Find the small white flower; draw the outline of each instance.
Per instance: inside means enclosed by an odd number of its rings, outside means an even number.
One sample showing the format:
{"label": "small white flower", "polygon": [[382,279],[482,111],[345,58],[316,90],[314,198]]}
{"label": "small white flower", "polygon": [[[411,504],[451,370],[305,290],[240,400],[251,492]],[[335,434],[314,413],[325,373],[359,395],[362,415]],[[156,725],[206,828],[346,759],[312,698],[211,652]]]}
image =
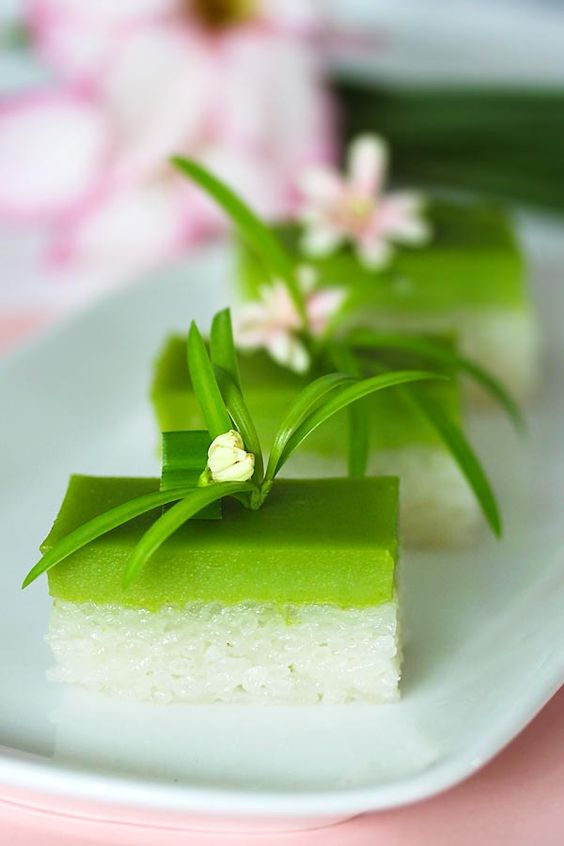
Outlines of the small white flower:
{"label": "small white flower", "polygon": [[304,226],[303,248],[307,255],[318,257],[329,255],[345,243],[354,243],[360,261],[367,267],[377,269],[386,265],[393,255],[392,242],[419,246],[429,240],[431,233],[429,225],[422,217],[423,201],[418,194],[411,192],[395,192],[384,195],[384,185],[388,161],[388,150],[383,140],[376,136],[364,135],[358,137],[349,147],[347,175],[343,177],[335,170],[326,166],[310,167],[303,173],[300,181],[303,200],[300,218]]}
{"label": "small white flower", "polygon": [[212,480],[217,482],[238,481],[246,481],[250,479],[254,472],[255,458],[254,454],[245,451],[244,444],[240,434],[233,429],[216,437],[210,446],[208,452],[208,467]]}
{"label": "small white flower", "polygon": [[[298,335],[303,326],[302,321],[286,285],[282,280],[274,279],[272,284],[260,288],[258,301],[249,303],[240,308],[234,317],[234,332],[237,345],[243,349],[265,348],[275,361],[299,373],[306,372],[310,364],[309,352]],[[296,276],[304,297],[309,330],[315,338],[322,334],[330,320],[343,303],[345,293],[343,289],[335,288],[316,289],[317,273],[311,265],[302,265],[297,270]]]}

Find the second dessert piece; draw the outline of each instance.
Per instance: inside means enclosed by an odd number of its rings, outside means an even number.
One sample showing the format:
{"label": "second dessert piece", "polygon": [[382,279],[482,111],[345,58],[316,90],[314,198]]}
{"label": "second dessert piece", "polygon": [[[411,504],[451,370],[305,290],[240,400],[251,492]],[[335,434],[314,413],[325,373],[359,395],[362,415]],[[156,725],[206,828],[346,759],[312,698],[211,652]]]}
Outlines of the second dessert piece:
{"label": "second dessert piece", "polygon": [[[401,480],[401,522],[404,541],[412,546],[461,546],[473,541],[480,527],[481,519],[476,498],[448,448],[425,416],[410,404],[399,391],[377,393],[365,400],[363,410],[369,426],[371,451],[368,469],[371,473],[398,476]],[[264,442],[271,442],[280,419],[309,381],[309,377],[300,375],[280,366],[262,351],[239,355],[241,379],[250,413]],[[151,393],[159,430],[163,432],[179,429],[200,428],[203,424],[200,408],[190,382],[184,340],[178,336],[171,336],[165,343],[156,363]],[[346,412],[342,412],[316,430],[304,445],[297,461],[290,462],[285,473],[292,475],[326,476],[343,473],[346,464],[348,419]],[[445,381],[424,384],[418,389],[433,399],[455,425],[461,426],[460,392],[456,378]],[[382,356],[390,368],[419,368],[426,364],[415,356],[388,352]]]}

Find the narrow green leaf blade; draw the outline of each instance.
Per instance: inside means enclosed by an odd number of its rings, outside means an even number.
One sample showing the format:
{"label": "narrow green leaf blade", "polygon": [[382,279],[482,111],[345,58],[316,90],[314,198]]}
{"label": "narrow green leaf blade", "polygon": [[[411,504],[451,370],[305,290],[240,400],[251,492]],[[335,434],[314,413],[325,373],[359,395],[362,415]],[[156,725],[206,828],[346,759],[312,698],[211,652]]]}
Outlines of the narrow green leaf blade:
{"label": "narrow green leaf blade", "polygon": [[474,451],[459,426],[451,420],[436,401],[426,392],[403,388],[402,391],[406,399],[413,405],[417,406],[436,430],[449,450],[474,493],[482,511],[493,533],[499,538],[502,534],[502,523],[496,498],[491,485]]}
{"label": "narrow green leaf blade", "polygon": [[274,440],[269,459],[265,477],[268,481],[272,481],[280,468],[280,459],[291,436],[307,414],[315,407],[330,393],[342,385],[351,383],[356,380],[351,375],[343,373],[331,373],[318,378],[305,387],[299,395],[280,425]]}
{"label": "narrow green leaf blade", "polygon": [[465,373],[481,386],[499,403],[518,430],[522,431],[526,428],[524,419],[518,405],[511,395],[491,373],[468,358],[451,349],[445,347],[428,339],[406,334],[386,333],[379,333],[364,331],[351,335],[351,340],[354,345],[367,347],[372,349],[383,348],[403,350],[414,353],[435,362]]}
{"label": "narrow green leaf blade", "polygon": [[192,322],[189,332],[187,345],[188,365],[193,388],[204,418],[211,440],[231,429],[231,421],[220,392],[209,356],[203,340],[196,324]]}
{"label": "narrow green leaf blade", "polygon": [[349,420],[348,474],[350,478],[362,478],[366,476],[370,452],[370,411],[365,401],[358,401],[347,409]]}
{"label": "narrow green leaf blade", "polygon": [[379,390],[394,387],[402,384],[421,381],[447,379],[442,375],[425,371],[395,371],[374,376],[344,387],[309,415],[294,432],[286,444],[279,463],[279,468],[284,464],[295,450],[316,428],[339,411],[354,402]]}
{"label": "narrow green leaf blade", "polygon": [[231,417],[242,437],[246,450],[252,452],[255,456],[255,471],[253,475],[254,481],[258,484],[262,483],[263,473],[263,465],[262,450],[258,434],[245,402],[241,391],[228,372],[217,366],[215,370],[216,376],[225,405]]}
{"label": "narrow green leaf blade", "polygon": [[182,157],[174,156],[171,161],[176,168],[194,182],[216,202],[228,216],[239,231],[241,235],[260,258],[270,275],[282,278],[285,282],[300,316],[306,323],[306,315],[303,297],[296,279],[293,263],[271,230],[230,187],[194,160]]}
{"label": "narrow green leaf blade", "polygon": [[124,588],[129,585],[146,562],[161,545],[182,525],[203,509],[222,498],[244,492],[251,492],[256,491],[256,486],[247,482],[228,482],[214,484],[191,491],[171,508],[164,513],[147,531],[142,537],[136,546],[127,565],[124,575]]}
{"label": "narrow green leaf blade", "polygon": [[[370,408],[368,401],[364,399],[351,404],[347,409],[349,437],[348,452],[348,475],[352,478],[364,478],[367,471],[370,449]],[[338,343],[331,346],[331,353],[335,366],[340,370],[350,373],[358,379],[363,375],[359,364],[350,348],[344,344]]]}
{"label": "narrow green leaf blade", "polygon": [[120,505],[94,518],[81,526],[66,536],[43,556],[40,560],[30,571],[24,580],[22,588],[26,587],[47,571],[70,555],[97,538],[133,519],[147,512],[180,499],[192,491],[191,488],[179,488],[174,490],[153,492],[134,499]]}
{"label": "narrow green leaf blade", "polygon": [[221,368],[227,372],[237,387],[241,390],[241,384],[238,360],[234,341],[230,309],[225,309],[215,314],[212,322],[210,336],[210,356],[213,365]]}

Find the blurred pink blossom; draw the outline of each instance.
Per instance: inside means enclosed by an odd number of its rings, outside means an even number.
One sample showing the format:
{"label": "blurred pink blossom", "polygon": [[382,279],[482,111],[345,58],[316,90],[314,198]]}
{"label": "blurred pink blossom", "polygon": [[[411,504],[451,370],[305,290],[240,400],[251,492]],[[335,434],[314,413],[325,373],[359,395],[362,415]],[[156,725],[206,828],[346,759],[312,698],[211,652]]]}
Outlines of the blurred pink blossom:
{"label": "blurred pink blossom", "polygon": [[[29,25],[38,49],[49,65],[57,69],[61,75],[70,79],[96,80],[125,38],[140,26],[170,23],[174,26],[198,28],[198,7],[204,7],[206,0],[24,0]],[[242,8],[241,20],[246,29],[261,29],[281,34],[315,37],[320,32],[319,11],[319,0],[237,0],[219,3],[212,0],[208,6]],[[224,31],[232,35],[237,27],[233,25]],[[246,15],[245,8],[251,9]]]}
{"label": "blurred pink blossom", "polygon": [[[306,372],[310,364],[309,352],[299,335],[304,326],[287,286],[282,280],[274,279],[270,285],[262,286],[259,291],[259,299],[245,304],[236,311],[234,322],[234,335],[238,348],[250,350],[264,348],[278,363],[299,373]],[[304,295],[308,329],[315,338],[321,336],[331,319],[344,302],[346,292],[339,288],[316,288],[316,271],[307,265],[298,269],[298,281]]]}
{"label": "blurred pink blossom", "polygon": [[416,193],[403,191],[384,194],[388,157],[388,151],[384,142],[376,136],[363,135],[354,140],[349,149],[347,174],[344,178],[334,169],[325,165],[315,165],[304,170],[300,179],[303,201],[299,216],[304,225],[303,250],[310,257],[328,255],[345,243],[350,242],[355,246],[360,260],[366,267],[377,268],[385,266],[393,255],[393,242],[421,246],[431,235],[429,226],[422,216],[423,199]]}
{"label": "blurred pink blossom", "polygon": [[28,19],[37,49],[58,75],[60,82],[43,90],[3,98],[0,104],[0,216],[5,219],[47,223],[52,234],[49,258],[51,267],[75,279],[99,266],[107,281],[118,280],[169,258],[225,225],[216,207],[195,188],[173,172],[167,160],[172,153],[191,155],[210,167],[242,193],[261,214],[273,218],[293,212],[298,197],[295,174],[314,161],[328,161],[333,156],[331,106],[322,81],[318,22],[307,0],[263,0],[249,19],[219,28],[202,25],[186,0],[27,0]]}

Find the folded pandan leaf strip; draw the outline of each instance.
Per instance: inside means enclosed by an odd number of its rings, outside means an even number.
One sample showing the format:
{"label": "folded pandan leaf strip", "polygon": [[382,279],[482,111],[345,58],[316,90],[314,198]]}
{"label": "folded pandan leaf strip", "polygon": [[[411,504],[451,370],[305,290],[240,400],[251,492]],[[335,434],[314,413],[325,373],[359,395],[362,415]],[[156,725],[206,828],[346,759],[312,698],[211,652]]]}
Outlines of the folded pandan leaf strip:
{"label": "folded pandan leaf strip", "polygon": [[224,309],[214,316],[211,327],[209,347],[212,364],[229,374],[236,386],[241,390],[241,384],[238,360],[234,341],[232,323],[229,309]]}
{"label": "folded pandan leaf strip", "polygon": [[381,333],[365,330],[352,333],[349,337],[349,343],[354,347],[362,347],[370,349],[398,349],[404,351],[411,352],[429,360],[466,374],[489,393],[500,405],[519,431],[524,431],[526,427],[521,411],[517,403],[499,381],[488,371],[454,350],[446,347],[429,339],[406,334],[388,333]]}
{"label": "folded pandan leaf strip", "polygon": [[272,482],[279,470],[281,457],[289,440],[306,416],[314,409],[318,407],[324,398],[338,387],[356,381],[351,375],[343,373],[330,373],[320,377],[305,387],[294,402],[280,426],[275,436],[269,457],[265,480]]}
{"label": "folded pandan leaf strip", "polygon": [[177,488],[198,487],[200,477],[207,464],[207,454],[210,443],[210,438],[207,430],[187,430],[185,431],[174,431],[162,433],[162,463],[160,487],[161,491],[170,490]]}
{"label": "folded pandan leaf strip", "polygon": [[214,484],[191,491],[171,508],[164,513],[145,533],[136,546],[129,560],[124,573],[124,587],[128,587],[145,563],[168,538],[186,522],[211,504],[225,497],[245,493],[251,494],[256,490],[256,486],[248,482],[226,482]]}
{"label": "folded pandan leaf strip", "polygon": [[303,296],[297,282],[294,264],[272,231],[229,186],[194,160],[176,156],[171,159],[173,165],[182,173],[194,182],[219,205],[239,231],[240,235],[260,258],[267,272],[273,277],[278,277],[285,281],[293,301],[303,321],[307,325],[307,318]]}
{"label": "folded pandan leaf strip", "polygon": [[193,492],[193,488],[179,488],[174,490],[153,492],[131,500],[95,517],[67,535],[51,549],[43,555],[39,562],[32,568],[24,580],[22,587],[25,588],[43,574],[72,554],[99,537],[141,515],[165,505],[179,500]]}
{"label": "folded pandan leaf strip", "polygon": [[355,381],[351,384],[340,388],[305,419],[295,430],[287,442],[278,463],[278,471],[290,456],[316,428],[335,414],[358,400],[379,390],[400,385],[406,383],[431,380],[443,380],[449,378],[444,375],[425,371],[410,371],[406,370],[380,374],[360,381]]}
{"label": "folded pandan leaf strip", "polygon": [[211,440],[231,429],[231,420],[216,380],[215,373],[202,337],[196,324],[192,322],[189,332],[187,345],[188,367],[194,391],[201,409],[208,432]]}
{"label": "folded pandan leaf strip", "polygon": [[[348,422],[348,475],[352,478],[362,478],[366,475],[370,452],[370,407],[365,399],[353,403],[347,408]],[[363,375],[360,365],[349,347],[342,343],[336,342],[330,345],[329,350],[333,362],[337,369],[359,378]]]}
{"label": "folded pandan leaf strip", "polygon": [[476,454],[459,426],[447,415],[436,401],[428,393],[404,387],[400,389],[406,400],[413,406],[418,409],[435,429],[450,452],[475,495],[478,503],[492,531],[498,538],[502,536],[502,522],[495,495],[488,479]]}
{"label": "folded pandan leaf strip", "polygon": [[[208,451],[210,443],[209,433],[205,430],[168,431],[162,434],[162,462],[160,491],[179,489],[185,490],[189,487],[196,489],[199,485],[201,477],[207,465]],[[205,509],[198,515],[199,519],[221,519],[221,504],[217,501]]]}

